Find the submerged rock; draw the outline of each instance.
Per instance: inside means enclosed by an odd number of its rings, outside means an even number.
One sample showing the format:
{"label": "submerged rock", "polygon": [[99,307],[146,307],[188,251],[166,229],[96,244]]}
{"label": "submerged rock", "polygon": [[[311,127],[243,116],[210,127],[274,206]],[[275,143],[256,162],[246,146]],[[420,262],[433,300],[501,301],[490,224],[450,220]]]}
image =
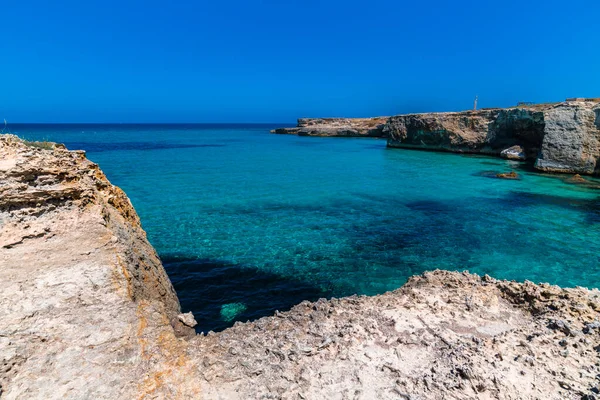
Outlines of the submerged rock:
{"label": "submerged rock", "polygon": [[505,173],[500,173],[496,174],[496,176],[497,178],[513,180],[520,179],[519,175],[516,172],[512,171],[513,172]]}
{"label": "submerged rock", "polygon": [[571,184],[575,184],[589,189],[600,189],[600,184],[597,180],[587,179],[583,178],[580,174],[576,174],[564,181]]}
{"label": "submerged rock", "polygon": [[230,303],[222,305],[220,313],[222,319],[228,322],[232,321],[240,314],[244,312],[247,308],[245,304],[237,302],[239,303]]}
{"label": "submerged rock", "polygon": [[567,179],[568,182],[573,183],[586,183],[589,182],[585,179],[580,176],[582,175],[576,174],[571,177],[572,178]]}

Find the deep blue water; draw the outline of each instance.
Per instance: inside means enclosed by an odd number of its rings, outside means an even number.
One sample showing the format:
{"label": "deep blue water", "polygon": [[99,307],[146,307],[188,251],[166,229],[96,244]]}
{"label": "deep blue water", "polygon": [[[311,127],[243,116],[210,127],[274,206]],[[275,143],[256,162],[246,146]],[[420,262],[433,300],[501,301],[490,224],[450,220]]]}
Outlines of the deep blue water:
{"label": "deep blue water", "polygon": [[[527,165],[489,157],[385,148],[385,140],[295,137],[269,134],[269,129],[281,124],[264,125],[12,125],[10,130],[28,139],[59,141],[74,149],[86,149],[89,158],[98,163],[113,183],[123,188],[130,197],[177,290],[184,311],[193,310],[201,330],[220,330],[236,321],[252,319],[286,309],[303,300],[354,294],[375,294],[400,287],[410,275],[436,268],[471,271],[500,278],[546,282],[568,286],[600,287],[600,192],[566,182],[564,177],[534,173]],[[523,179],[511,181],[492,178],[496,172],[505,172],[516,169]]]}

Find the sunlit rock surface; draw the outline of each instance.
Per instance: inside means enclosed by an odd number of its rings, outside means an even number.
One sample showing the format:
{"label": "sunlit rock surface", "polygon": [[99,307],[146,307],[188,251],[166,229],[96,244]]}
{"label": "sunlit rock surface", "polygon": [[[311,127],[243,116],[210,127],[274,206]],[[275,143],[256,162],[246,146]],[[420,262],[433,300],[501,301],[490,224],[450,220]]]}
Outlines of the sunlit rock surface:
{"label": "sunlit rock surface", "polygon": [[[529,159],[535,162],[535,168],[549,172],[592,174],[600,174],[600,102],[596,99],[582,99],[560,103],[536,105],[507,109],[498,109],[449,113],[438,113],[403,115],[391,117],[383,129],[388,138],[388,146],[392,147],[499,155],[512,159]],[[515,150],[517,145],[521,151],[509,151],[509,148]]]}
{"label": "sunlit rock surface", "polygon": [[295,134],[306,136],[338,136],[345,137],[366,136],[387,138],[389,147],[492,155],[517,160],[530,160],[538,170],[549,172],[574,173],[596,175],[600,174],[600,99],[571,99],[564,102],[521,106],[513,108],[472,110],[460,112],[427,113],[399,115],[388,118],[356,119],[348,118],[298,119],[298,127],[274,129],[273,133]]}
{"label": "sunlit rock surface", "polygon": [[14,136],[0,136],[0,391],[2,399],[192,399],[304,399],[571,399],[594,398],[598,389],[600,330],[600,292],[595,289],[562,289],[556,286],[514,283],[463,273],[437,271],[414,277],[399,290],[372,297],[363,296],[301,303],[289,311],[247,323],[239,323],[223,332],[196,336],[191,328],[196,322],[191,314],[181,314],[177,297],[125,194],[108,182],[100,170],[80,152],[70,152],[54,145],[25,144]]}
{"label": "sunlit rock surface", "polygon": [[383,137],[383,127],[387,120],[387,117],[375,117],[373,118],[304,118],[298,119],[297,127],[289,128],[279,128],[272,131],[272,133],[283,134],[295,134],[301,136],[329,136],[352,137]]}
{"label": "sunlit rock surface", "polygon": [[595,102],[587,102],[577,101],[561,103],[544,112],[545,132],[540,154],[536,161],[536,168],[544,171],[572,173],[595,174],[600,174],[600,104]]}

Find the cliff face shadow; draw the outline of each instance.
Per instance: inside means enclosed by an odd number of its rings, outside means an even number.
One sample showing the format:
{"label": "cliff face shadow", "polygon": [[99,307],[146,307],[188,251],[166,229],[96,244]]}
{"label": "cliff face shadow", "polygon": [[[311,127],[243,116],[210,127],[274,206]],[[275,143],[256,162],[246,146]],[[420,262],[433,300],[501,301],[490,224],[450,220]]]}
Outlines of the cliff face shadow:
{"label": "cliff face shadow", "polygon": [[211,148],[216,147],[224,147],[224,144],[181,144],[152,142],[104,142],[100,143],[82,142],[64,142],[65,146],[70,150],[79,149],[89,152],[130,151],[136,150],[141,151],[171,149],[194,148],[198,148],[207,147]]}
{"label": "cliff face shadow", "polygon": [[319,299],[332,297],[333,291],[325,282],[321,285],[235,264],[212,260],[171,256],[161,257],[166,270],[178,295],[183,312],[192,311],[198,323],[196,332],[221,331],[231,326],[237,321],[247,321],[273,315],[276,310],[285,311],[305,300],[314,301]]}

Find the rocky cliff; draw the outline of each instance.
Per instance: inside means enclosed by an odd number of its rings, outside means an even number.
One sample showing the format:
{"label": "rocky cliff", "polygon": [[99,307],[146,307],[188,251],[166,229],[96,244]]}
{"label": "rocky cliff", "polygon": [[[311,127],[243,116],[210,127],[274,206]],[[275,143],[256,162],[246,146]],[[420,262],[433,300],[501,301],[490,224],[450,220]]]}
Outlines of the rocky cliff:
{"label": "rocky cliff", "polygon": [[289,128],[279,128],[272,131],[272,133],[283,134],[295,134],[301,136],[329,136],[352,137],[383,137],[382,129],[387,120],[387,117],[375,117],[373,118],[304,118],[298,119],[297,127]]}
{"label": "rocky cliff", "polygon": [[520,160],[530,160],[539,171],[588,174],[600,175],[600,99],[573,99],[561,103],[533,105],[504,109],[488,109],[473,111],[398,115],[388,118],[383,117],[370,119],[300,119],[296,128],[278,128],[271,132],[314,136],[366,136],[387,138],[389,147],[427,150],[485,154]]}
{"label": "rocky cliff", "polygon": [[487,110],[446,113],[413,114],[391,117],[383,129],[388,136],[388,146],[392,147],[413,148],[459,152],[491,154],[500,155],[501,150],[514,145],[521,145],[526,148],[529,156],[535,156],[539,150],[543,135],[543,112],[521,109],[496,110]]}
{"label": "rocky cliff", "polygon": [[499,109],[450,113],[436,113],[403,115],[391,117],[383,128],[383,132],[388,136],[388,147],[409,148],[487,154],[519,159],[528,159],[534,162],[537,169],[550,172],[561,172],[587,174],[600,174],[600,105],[598,101],[583,99],[554,104],[505,109]]}
{"label": "rocky cliff", "polygon": [[288,312],[237,325],[218,334],[194,335],[192,315],[181,315],[177,297],[125,194],[108,182],[102,172],[80,152],[69,152],[60,146],[24,142],[13,136],[0,136],[0,375],[0,397],[8,399],[193,399],[449,399],[596,399],[600,390],[598,355],[600,339],[600,292],[595,289],[562,289],[555,286],[508,282],[464,273],[437,271],[412,278],[401,289],[381,295],[303,302]]}
{"label": "rocky cliff", "polygon": [[[156,253],[147,240],[137,215],[125,194],[110,184],[97,165],[87,160],[83,152],[70,152],[60,145],[24,142],[12,135],[0,135],[0,345],[0,397],[8,399],[132,399],[146,393],[168,394],[171,388],[160,387],[161,377],[172,374],[168,367],[169,353],[178,346],[174,328],[185,333],[185,329],[177,323],[179,308],[178,299]],[[174,371],[170,381],[177,381],[180,372]],[[174,357],[186,357],[183,353]]]}

